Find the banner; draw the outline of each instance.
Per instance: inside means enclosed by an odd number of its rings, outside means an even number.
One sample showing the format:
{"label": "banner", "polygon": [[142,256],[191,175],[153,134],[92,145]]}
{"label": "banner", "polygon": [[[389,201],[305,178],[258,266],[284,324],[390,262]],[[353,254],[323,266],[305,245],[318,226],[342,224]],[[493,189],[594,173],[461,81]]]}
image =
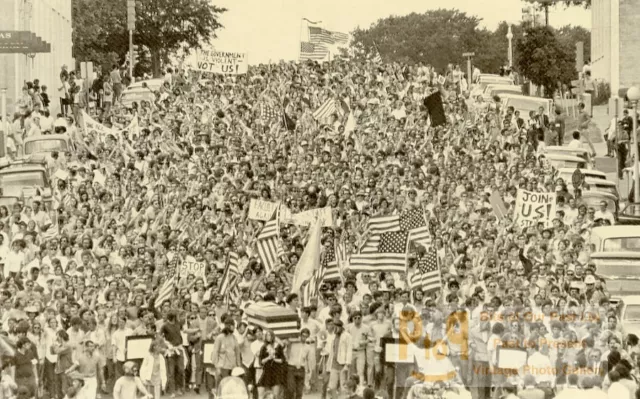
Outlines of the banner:
{"label": "banner", "polygon": [[115,139],[117,138],[116,134],[113,129],[107,127],[95,120],[90,115],[83,111],[82,119],[84,131],[85,136],[95,134],[98,138],[100,142],[104,143],[108,135],[112,135]]}
{"label": "banner", "polygon": [[196,50],[195,61],[192,61],[191,69],[206,72],[210,72],[220,74],[232,74],[234,75],[247,73],[248,67],[248,58],[246,53],[209,50]]}
{"label": "banner", "polygon": [[316,219],[320,219],[322,223],[322,227],[333,227],[333,218],[330,206],[323,208],[318,208],[305,211],[292,215],[290,223],[294,224],[298,226],[309,226],[314,223]]}
{"label": "banner", "polygon": [[250,204],[248,218],[252,220],[269,221],[272,217],[278,206],[278,203],[254,199],[251,199]]}
{"label": "banner", "polygon": [[544,222],[546,227],[551,226],[552,221],[556,215],[556,207],[557,193],[539,193],[518,189],[517,194],[514,212],[514,220],[517,220],[520,226],[525,227],[532,226],[540,222]]}

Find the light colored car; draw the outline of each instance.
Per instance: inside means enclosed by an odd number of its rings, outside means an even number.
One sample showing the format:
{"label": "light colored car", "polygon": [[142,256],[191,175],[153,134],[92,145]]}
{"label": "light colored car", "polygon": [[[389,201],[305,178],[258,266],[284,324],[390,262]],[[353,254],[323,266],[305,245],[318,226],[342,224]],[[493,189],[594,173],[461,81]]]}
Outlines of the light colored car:
{"label": "light colored car", "polygon": [[607,209],[611,211],[614,215],[615,221],[617,221],[620,206],[618,197],[612,194],[605,192],[595,190],[591,191],[583,191],[580,197],[577,202],[577,204],[585,205],[587,208],[600,209],[601,202],[605,202],[607,205]]}
{"label": "light colored car", "polygon": [[[602,226],[593,228],[590,239],[593,253],[612,252],[633,252],[640,255],[640,226]],[[638,272],[640,276],[640,266]]]}
{"label": "light colored car", "polygon": [[145,88],[145,84],[150,90],[154,91],[158,90],[164,83],[164,79],[150,79],[148,80],[140,81],[130,84],[127,88],[127,90],[131,89],[133,90],[134,89]]}
{"label": "light colored car", "polygon": [[[607,193],[615,196],[619,201],[619,195],[616,183],[612,181],[600,179],[589,178],[585,178],[583,187],[583,191],[593,191]],[[572,184],[567,184],[568,191],[573,194],[574,189]]]}
{"label": "light colored car", "polygon": [[547,146],[544,150],[544,154],[562,154],[576,156],[584,159],[588,164],[594,164],[594,160],[591,156],[591,152],[589,150],[582,148],[572,148],[565,146]]}
{"label": "light colored car", "polygon": [[128,89],[123,92],[121,99],[122,104],[126,107],[131,107],[134,102],[140,104],[141,101],[155,102],[156,96],[154,92],[146,88],[136,88],[132,89]]}
{"label": "light colored car", "polygon": [[635,334],[636,336],[640,336],[640,295],[630,295],[628,296],[612,298],[611,302],[616,304],[619,308],[620,320],[623,329],[626,334]]}
{"label": "light colored car", "polygon": [[[571,185],[573,174],[577,168],[558,168],[558,173],[556,179],[561,178],[567,185]],[[607,178],[605,173],[597,170],[591,169],[580,169],[581,174],[583,175],[585,179],[589,178],[606,180]]]}
{"label": "light colored car", "polygon": [[522,95],[522,87],[511,84],[512,85],[496,84],[488,84],[484,90],[483,95],[483,99],[486,101],[492,101],[495,95],[500,96],[507,94],[513,94]]}
{"label": "light colored car", "polygon": [[574,170],[578,168],[581,169],[589,168],[590,166],[585,160],[579,157],[571,155],[563,154],[551,153],[547,153],[543,155],[546,161],[552,166],[557,169],[569,168]]}
{"label": "light colored car", "polygon": [[20,161],[12,163],[5,162],[0,167],[0,186],[3,197],[31,198],[39,195],[45,202],[51,202],[52,198],[51,182],[47,168],[45,163],[40,163],[25,161]]}
{"label": "light colored car", "polygon": [[530,111],[534,111],[537,115],[540,107],[543,107],[545,115],[549,116],[550,121],[554,121],[555,119],[553,100],[536,97],[526,96],[518,94],[505,93],[500,96],[504,111],[509,107],[512,107],[520,113],[520,117],[526,122],[530,119],[529,115]]}
{"label": "light colored car", "polygon": [[32,136],[24,140],[24,155],[27,157],[36,154],[44,154],[49,155],[53,152],[63,153],[69,151],[74,152],[75,148],[69,135],[65,134],[55,134],[49,135]]}
{"label": "light colored car", "polygon": [[480,74],[473,84],[471,90],[471,95],[475,97],[482,94],[488,85],[492,84],[513,85],[513,81],[511,78],[498,75],[490,74]]}

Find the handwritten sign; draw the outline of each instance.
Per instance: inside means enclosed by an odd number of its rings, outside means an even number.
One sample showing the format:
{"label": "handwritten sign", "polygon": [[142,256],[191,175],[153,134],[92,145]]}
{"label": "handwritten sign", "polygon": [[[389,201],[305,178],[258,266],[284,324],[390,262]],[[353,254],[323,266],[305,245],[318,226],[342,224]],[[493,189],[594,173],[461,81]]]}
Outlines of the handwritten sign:
{"label": "handwritten sign", "polygon": [[206,263],[188,259],[178,264],[178,273],[181,278],[188,275],[193,275],[196,277],[200,277],[206,280]]}
{"label": "handwritten sign", "polygon": [[320,219],[323,227],[329,227],[333,226],[333,216],[330,207],[326,207],[322,208],[318,208],[305,211],[292,215],[291,222],[292,223],[298,226],[309,226],[315,223],[316,219]]}
{"label": "handwritten sign", "polygon": [[516,204],[514,211],[514,217],[522,227],[532,226],[540,222],[544,222],[546,226],[550,226],[552,221],[555,217],[556,213],[556,207],[557,193],[538,193],[520,189],[517,191]]}
{"label": "handwritten sign", "polygon": [[254,199],[251,199],[249,211],[248,218],[254,220],[267,221],[271,220],[272,217],[278,206],[278,204],[276,203]]}
{"label": "handwritten sign", "polygon": [[196,53],[195,59],[192,63],[191,68],[199,71],[216,73],[219,74],[230,74],[234,75],[247,73],[248,67],[248,58],[246,53],[221,51],[198,50]]}
{"label": "handwritten sign", "polygon": [[107,136],[111,135],[115,137],[115,133],[112,129],[105,126],[94,119],[85,112],[83,112],[83,119],[82,117],[84,132],[85,136],[95,135],[101,142],[105,142]]}

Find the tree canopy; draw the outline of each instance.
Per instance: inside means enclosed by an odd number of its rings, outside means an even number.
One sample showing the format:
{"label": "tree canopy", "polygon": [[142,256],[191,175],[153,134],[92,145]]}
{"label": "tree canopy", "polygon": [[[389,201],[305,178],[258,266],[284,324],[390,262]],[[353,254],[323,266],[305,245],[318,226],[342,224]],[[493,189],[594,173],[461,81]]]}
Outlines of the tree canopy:
{"label": "tree canopy", "polygon": [[[216,37],[216,31],[222,27],[218,18],[226,9],[212,5],[210,0],[136,0],[136,28],[134,32],[134,43],[145,47],[151,53],[151,66],[155,76],[160,72],[162,62],[172,52],[180,48],[194,50]],[[115,62],[121,62],[125,59],[128,49],[128,41],[126,0],[116,0],[112,2],[93,0],[72,0],[74,57],[81,61],[93,61],[97,64],[107,68]]]}
{"label": "tree canopy", "polygon": [[552,28],[546,27],[535,27],[526,30],[525,35],[517,41],[516,46],[519,56],[517,64],[521,74],[537,85],[545,87],[545,93],[551,95],[558,87],[558,83],[568,84],[576,75],[575,48],[560,40]]}

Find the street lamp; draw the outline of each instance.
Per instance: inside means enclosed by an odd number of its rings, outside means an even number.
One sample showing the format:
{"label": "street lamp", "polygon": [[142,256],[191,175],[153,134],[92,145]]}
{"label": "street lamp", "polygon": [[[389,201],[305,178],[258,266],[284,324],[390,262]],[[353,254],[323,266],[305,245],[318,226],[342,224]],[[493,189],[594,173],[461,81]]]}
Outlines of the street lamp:
{"label": "street lamp", "polygon": [[512,69],[513,65],[513,53],[512,40],[514,36],[512,32],[512,26],[510,23],[508,26],[508,32],[506,36],[508,40],[508,52],[509,68]]}
{"label": "street lamp", "polygon": [[627,97],[633,106],[633,131],[632,133],[633,137],[632,141],[634,158],[633,172],[634,184],[634,202],[640,202],[640,178],[639,155],[639,151],[638,146],[639,146],[637,130],[638,129],[637,122],[638,117],[637,106],[640,99],[640,88],[634,86],[627,90]]}

